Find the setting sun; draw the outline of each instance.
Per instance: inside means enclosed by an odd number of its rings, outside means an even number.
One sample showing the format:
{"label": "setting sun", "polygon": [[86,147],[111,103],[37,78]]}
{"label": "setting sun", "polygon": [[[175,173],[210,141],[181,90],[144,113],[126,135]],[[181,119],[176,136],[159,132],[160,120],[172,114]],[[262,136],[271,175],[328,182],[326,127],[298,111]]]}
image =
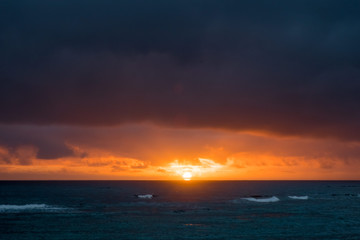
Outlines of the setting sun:
{"label": "setting sun", "polygon": [[187,181],[191,180],[192,176],[193,175],[189,172],[185,172],[182,176],[185,181]]}

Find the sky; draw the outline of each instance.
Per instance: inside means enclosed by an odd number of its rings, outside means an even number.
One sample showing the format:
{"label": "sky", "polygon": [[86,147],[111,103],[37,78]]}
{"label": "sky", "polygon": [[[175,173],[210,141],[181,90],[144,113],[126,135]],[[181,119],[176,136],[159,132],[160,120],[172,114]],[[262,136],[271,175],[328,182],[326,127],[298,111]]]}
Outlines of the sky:
{"label": "sky", "polygon": [[360,16],[360,2],[347,0],[242,1],[180,0],[69,1],[5,0],[0,2],[0,180],[180,180],[185,172],[190,172],[194,180],[307,180],[360,180]]}

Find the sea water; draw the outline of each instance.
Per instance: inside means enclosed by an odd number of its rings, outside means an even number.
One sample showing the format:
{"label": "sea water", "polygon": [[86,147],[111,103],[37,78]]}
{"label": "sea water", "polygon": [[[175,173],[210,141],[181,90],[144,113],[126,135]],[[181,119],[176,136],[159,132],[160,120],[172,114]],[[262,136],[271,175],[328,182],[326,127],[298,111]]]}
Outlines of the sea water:
{"label": "sea water", "polygon": [[348,181],[28,181],[1,181],[0,186],[0,239],[5,240],[30,239],[63,240],[78,239],[229,239],[360,239],[360,182]]}

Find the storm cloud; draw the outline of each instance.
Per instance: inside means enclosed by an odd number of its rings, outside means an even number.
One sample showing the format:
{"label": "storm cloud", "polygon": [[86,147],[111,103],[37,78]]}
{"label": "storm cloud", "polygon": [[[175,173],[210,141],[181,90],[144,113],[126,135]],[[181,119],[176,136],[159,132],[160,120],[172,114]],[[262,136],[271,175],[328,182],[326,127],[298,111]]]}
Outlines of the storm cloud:
{"label": "storm cloud", "polygon": [[[244,130],[268,132],[283,135],[295,135],[317,137],[329,137],[347,140],[360,140],[360,17],[360,3],[355,1],[123,1],[1,1],[0,13],[0,123],[5,124],[16,124],[98,126],[110,126],[128,123],[150,122],[164,126],[187,128],[219,128],[239,131]],[[64,148],[52,152],[70,153]],[[57,157],[43,152],[43,158]]]}

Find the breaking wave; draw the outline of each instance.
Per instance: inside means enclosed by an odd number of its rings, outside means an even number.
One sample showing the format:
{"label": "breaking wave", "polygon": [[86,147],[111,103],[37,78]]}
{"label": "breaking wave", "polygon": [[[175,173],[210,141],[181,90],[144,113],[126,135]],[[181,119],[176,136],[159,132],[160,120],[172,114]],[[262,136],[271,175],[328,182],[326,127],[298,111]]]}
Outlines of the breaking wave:
{"label": "breaking wave", "polygon": [[310,198],[307,196],[288,196],[288,198],[296,200],[307,200]]}
{"label": "breaking wave", "polygon": [[67,209],[65,208],[43,204],[26,204],[24,205],[0,205],[0,212],[11,212],[30,211],[59,211]]}
{"label": "breaking wave", "polygon": [[134,196],[138,197],[136,198],[145,199],[151,199],[156,196],[153,195],[151,194],[138,194]]}
{"label": "breaking wave", "polygon": [[266,198],[257,198],[253,197],[241,198],[244,200],[255,202],[267,203],[270,202],[277,202],[281,200],[278,197],[274,196]]}

